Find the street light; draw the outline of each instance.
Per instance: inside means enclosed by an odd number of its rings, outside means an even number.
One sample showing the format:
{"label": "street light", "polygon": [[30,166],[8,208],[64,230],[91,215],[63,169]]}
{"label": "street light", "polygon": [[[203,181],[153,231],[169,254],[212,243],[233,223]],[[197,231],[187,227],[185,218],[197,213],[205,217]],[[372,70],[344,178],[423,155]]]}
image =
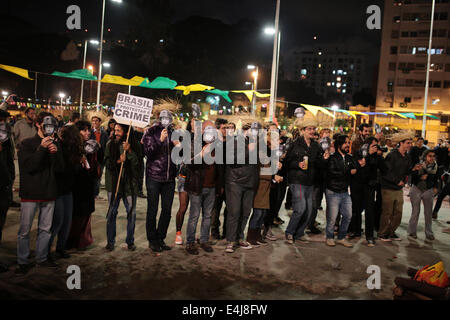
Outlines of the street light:
{"label": "street light", "polygon": [[264,33],[268,35],[274,35],[275,33],[275,29],[272,27],[267,27],[264,29]]}
{"label": "street light", "polygon": [[[103,0],[102,11],[101,31],[100,38],[100,45],[99,62],[99,66],[97,92],[97,102],[96,100],[97,107],[97,111],[99,111],[100,97],[101,84],[102,66],[102,56],[103,40],[104,22],[105,10],[106,0]],[[117,3],[122,3],[122,0],[110,0]]]}
{"label": "street light", "polygon": [[[276,40],[277,45],[276,48],[276,58],[275,77],[273,95],[272,92],[272,86],[271,89],[270,108],[269,113],[270,121],[272,121],[273,116],[274,112],[273,105],[276,104],[277,96],[278,77],[279,67],[280,45],[281,33],[282,32],[278,31],[278,38]],[[275,33],[276,32],[274,28],[270,27],[266,27],[263,32],[267,35],[274,35]],[[273,70],[273,65],[272,68]]]}
{"label": "street light", "polygon": [[61,92],[59,94],[60,100],[61,110],[63,110],[63,105],[62,107],[63,103],[63,101],[62,103],[64,96],[65,98],[65,93]]}
{"label": "street light", "polygon": [[256,103],[256,99],[257,83],[259,72],[259,67],[254,65],[248,65],[247,68],[249,70],[256,70],[252,72],[252,75],[254,79],[252,90],[253,90],[252,109],[252,115],[255,115]]}
{"label": "street light", "polygon": [[[84,81],[82,78],[81,86],[80,101],[79,112],[80,110],[80,116],[82,113],[82,105],[83,97],[84,85]],[[87,49],[88,45],[88,41],[86,40],[85,39],[84,48],[83,67],[83,69],[85,69],[86,61]],[[100,44],[99,43],[99,41],[94,39],[90,39],[92,40],[89,40],[89,43],[96,45]],[[88,67],[91,72],[92,73],[93,73],[92,68],[92,66],[90,66],[91,68]]]}
{"label": "street light", "polygon": [[111,64],[107,62],[105,62],[104,61],[103,66],[107,68],[111,67]]}

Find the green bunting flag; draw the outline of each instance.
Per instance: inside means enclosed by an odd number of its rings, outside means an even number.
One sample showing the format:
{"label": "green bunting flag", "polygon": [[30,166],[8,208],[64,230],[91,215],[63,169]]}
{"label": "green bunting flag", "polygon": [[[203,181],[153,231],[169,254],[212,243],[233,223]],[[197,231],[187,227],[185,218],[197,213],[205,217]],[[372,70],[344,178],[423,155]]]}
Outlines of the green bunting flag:
{"label": "green bunting flag", "polygon": [[78,69],[80,70],[75,70],[69,73],[60,72],[56,71],[51,74],[51,75],[56,76],[85,80],[97,80],[97,77],[93,75],[92,74],[88,69]]}

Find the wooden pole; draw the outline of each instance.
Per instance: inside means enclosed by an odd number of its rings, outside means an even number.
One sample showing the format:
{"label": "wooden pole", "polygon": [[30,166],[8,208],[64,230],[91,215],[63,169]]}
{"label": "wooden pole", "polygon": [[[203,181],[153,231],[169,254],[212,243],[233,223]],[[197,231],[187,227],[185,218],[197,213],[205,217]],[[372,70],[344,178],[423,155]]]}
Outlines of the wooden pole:
{"label": "wooden pole", "polygon": [[[115,201],[117,196],[120,184],[121,176],[123,168],[124,162],[121,163],[121,165],[118,180],[116,187],[116,189],[114,199],[113,201]],[[126,142],[127,144],[129,140],[129,138],[131,127],[132,122],[130,122],[130,123],[127,135]],[[126,150],[125,149],[123,153],[124,155],[126,154]]]}

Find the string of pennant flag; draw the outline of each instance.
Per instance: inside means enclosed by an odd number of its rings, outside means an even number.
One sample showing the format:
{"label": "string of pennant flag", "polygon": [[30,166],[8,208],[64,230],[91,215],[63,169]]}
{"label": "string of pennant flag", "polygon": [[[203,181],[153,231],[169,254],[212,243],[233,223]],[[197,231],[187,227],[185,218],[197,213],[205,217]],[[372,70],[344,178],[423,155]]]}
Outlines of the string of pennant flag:
{"label": "string of pennant flag", "polygon": [[[105,74],[101,82],[127,86],[134,86],[155,89],[159,89],[178,90],[183,91],[183,95],[188,95],[192,92],[204,92],[221,96],[225,100],[231,103],[232,101],[229,95],[230,92],[243,94],[252,102],[254,96],[261,98],[269,97],[271,95],[253,90],[221,90],[211,86],[201,84],[183,85],[179,85],[176,81],[166,77],[158,76],[152,82],[147,78],[136,76],[129,79],[120,76]],[[319,111],[324,113],[331,117],[335,118],[334,112],[338,112],[343,113],[355,119],[357,115],[365,116],[376,115],[382,115],[386,116],[391,115],[403,118],[416,119],[416,116],[423,116],[423,113],[402,113],[390,111],[378,112],[364,112],[339,109],[335,110],[329,107],[324,107],[298,103],[299,104],[316,116]],[[61,77],[92,81],[98,81],[97,77],[92,74],[88,69],[79,69],[68,73],[56,71],[50,74],[41,72],[31,71],[37,73]],[[29,75],[29,71],[22,68],[0,64],[0,68],[20,76],[29,80],[33,80]],[[40,107],[41,105],[37,104],[18,102],[18,106],[26,107],[31,106]],[[58,109],[62,106],[42,105],[45,108]],[[426,116],[433,119],[440,119],[437,117],[427,113]],[[75,107],[64,107],[70,109]]]}

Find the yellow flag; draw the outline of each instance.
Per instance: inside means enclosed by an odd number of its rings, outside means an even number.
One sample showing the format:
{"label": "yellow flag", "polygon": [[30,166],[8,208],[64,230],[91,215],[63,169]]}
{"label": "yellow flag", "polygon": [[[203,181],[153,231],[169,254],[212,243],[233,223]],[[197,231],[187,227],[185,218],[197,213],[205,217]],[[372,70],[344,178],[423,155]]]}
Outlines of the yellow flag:
{"label": "yellow flag", "polygon": [[317,115],[318,111],[320,111],[326,114],[331,117],[335,118],[334,114],[330,112],[326,109],[322,107],[318,106],[311,105],[305,104],[300,104],[303,106],[315,116]]}
{"label": "yellow flag", "polygon": [[0,64],[0,68],[5,70],[16,74],[27,79],[32,80],[34,80],[33,79],[29,77],[28,70],[12,66],[11,66]]}
{"label": "yellow flag", "polygon": [[174,89],[183,91],[184,96],[185,95],[189,95],[191,91],[201,91],[210,90],[214,89],[214,87],[200,84],[192,84],[194,85],[185,86],[181,85],[174,88]]}
{"label": "yellow flag", "polygon": [[129,79],[124,78],[121,76],[116,76],[108,74],[105,74],[101,82],[108,83],[130,86],[139,86],[145,79],[142,77],[134,76],[133,78]]}

